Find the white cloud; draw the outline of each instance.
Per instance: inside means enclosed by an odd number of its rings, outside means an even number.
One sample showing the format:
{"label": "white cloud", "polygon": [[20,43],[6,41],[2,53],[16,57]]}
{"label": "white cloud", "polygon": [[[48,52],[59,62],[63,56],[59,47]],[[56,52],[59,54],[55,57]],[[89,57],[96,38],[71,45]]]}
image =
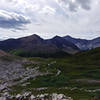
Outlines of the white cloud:
{"label": "white cloud", "polygon": [[39,13],[42,14],[48,14],[46,15],[51,14],[49,15],[55,14],[56,10],[55,12],[55,9],[49,6],[46,6],[43,8],[42,9]]}
{"label": "white cloud", "polygon": [[[9,21],[10,24],[12,21],[12,17],[15,21],[19,20],[20,16],[23,16],[21,19],[21,22],[26,21],[26,17],[25,16],[28,16],[31,21],[31,23],[24,26],[23,25],[22,23],[14,25],[12,22],[11,27],[15,28],[14,30],[13,28],[13,33],[11,30],[11,35],[8,34],[8,29],[7,31],[4,27],[8,23],[3,24],[4,26],[1,26],[0,24],[0,28],[1,27],[5,29],[1,30],[1,34],[4,33],[6,33],[0,36],[5,36],[5,34],[6,34],[10,35],[7,37],[16,37],[16,33],[18,34],[18,38],[20,36],[28,35],[28,33],[32,34],[36,32],[42,36],[50,37],[56,34],[59,35],[65,35],[67,34],[77,36],[83,36],[88,38],[90,34],[88,33],[92,33],[91,36],[91,37],[99,35],[100,37],[99,33],[95,33],[95,32],[100,31],[100,22],[99,24],[100,16],[99,10],[100,8],[100,0],[0,0],[0,10],[6,11],[6,13],[3,12],[2,14],[0,11],[0,21],[1,19],[4,23],[4,20]],[[21,26],[21,25],[25,28],[29,29],[27,30],[20,30],[16,32],[16,28],[17,26]],[[15,15],[16,14],[18,15]],[[46,34],[47,33],[49,34]],[[23,35],[20,35],[21,34]]]}

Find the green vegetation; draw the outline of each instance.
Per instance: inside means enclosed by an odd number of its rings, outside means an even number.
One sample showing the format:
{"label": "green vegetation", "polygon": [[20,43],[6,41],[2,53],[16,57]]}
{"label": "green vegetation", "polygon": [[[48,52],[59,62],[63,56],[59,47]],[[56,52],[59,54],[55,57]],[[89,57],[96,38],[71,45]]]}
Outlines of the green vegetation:
{"label": "green vegetation", "polygon": [[26,57],[37,57],[50,58],[48,57],[58,58],[62,57],[71,56],[71,55],[63,51],[55,52],[57,53],[44,52],[40,51],[42,52],[39,52],[35,51],[37,52],[29,51],[25,51],[22,49],[18,49],[20,50],[12,50],[8,52],[17,56]]}
{"label": "green vegetation", "polygon": [[[21,87],[21,85],[13,87],[13,90],[19,91],[21,91],[16,89],[19,87],[23,88],[21,90],[25,89],[28,90],[32,90],[33,92],[33,88],[49,87],[48,88],[48,89],[43,92],[54,92],[54,91],[58,92],[63,93],[72,97],[73,97],[74,100],[92,100],[89,98],[96,96],[100,96],[98,91],[94,92],[89,92],[83,91],[86,89],[91,90],[96,89],[100,89],[100,48],[99,48],[88,51],[82,52],[72,56],[61,58],[44,58],[36,57],[38,58],[32,57],[26,59],[36,62],[36,64],[32,64],[24,65],[26,67],[31,67],[32,69],[32,65],[34,67],[39,66],[39,69],[37,69],[41,72],[48,72],[48,74],[47,75],[39,76],[34,79],[30,78],[29,80],[25,81],[31,83],[29,84],[25,87]],[[69,89],[64,89],[58,90],[56,89],[61,88],[64,87],[68,87],[73,88],[77,87],[78,89],[73,90]],[[57,75],[58,71],[62,71],[59,74],[58,73]],[[83,88],[83,90],[82,91],[78,90],[80,89]],[[99,97],[98,99],[94,99],[96,100],[100,100]],[[79,80],[81,79],[82,81]]]}
{"label": "green vegetation", "polygon": [[10,62],[15,60],[16,59],[22,59],[20,57],[12,56],[8,55],[10,56],[4,56],[0,57],[0,60],[6,61]]}

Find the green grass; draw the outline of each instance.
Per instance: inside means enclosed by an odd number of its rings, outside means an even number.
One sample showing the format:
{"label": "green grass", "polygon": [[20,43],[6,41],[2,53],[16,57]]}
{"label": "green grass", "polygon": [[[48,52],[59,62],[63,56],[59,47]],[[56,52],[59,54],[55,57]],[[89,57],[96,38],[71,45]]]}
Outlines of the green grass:
{"label": "green grass", "polygon": [[[100,61],[100,55],[99,57],[100,51],[99,53],[100,49],[100,48],[96,49],[84,52],[79,53],[71,57],[57,58],[38,58],[40,57],[35,58],[33,57],[27,59],[33,61],[38,62],[37,66],[39,66],[39,71],[44,72],[48,71],[49,72],[53,74],[54,75],[44,76],[36,78],[35,82],[32,83],[36,84],[34,83],[37,82],[36,85],[38,82],[38,87],[39,85],[41,83],[41,85],[40,87],[44,86],[54,86],[54,88],[56,83],[56,86],[64,86],[65,84],[66,82],[66,84],[70,82],[71,86],[72,84],[74,85],[75,83],[71,80],[82,79],[87,79],[92,80],[92,79],[96,80],[100,80],[100,62],[97,61]],[[62,71],[61,72],[61,75],[57,76],[55,76],[58,70]],[[94,83],[91,87],[95,87]],[[81,83],[77,86],[81,86],[82,83]],[[44,81],[45,79],[46,81],[46,82]],[[99,84],[98,87],[100,87]],[[50,64],[49,66],[47,65]],[[61,84],[63,85],[58,85]],[[84,86],[85,88],[85,83]],[[96,60],[94,60],[95,58]],[[28,65],[27,67],[29,67]],[[48,78],[48,82],[47,80]],[[88,87],[87,85],[86,87]],[[97,53],[94,53],[95,52]],[[97,56],[97,59],[96,58]],[[54,62],[56,63],[53,63]],[[41,82],[44,82],[42,83]],[[54,84],[51,84],[52,83]]]}
{"label": "green grass", "polygon": [[[73,97],[74,100],[91,100],[91,97],[96,96],[98,96],[100,92],[90,93],[88,93],[84,91],[74,90],[72,91],[63,89],[59,91],[58,88],[67,87],[71,87],[71,88],[75,87],[87,89],[98,89],[100,88],[100,84],[96,83],[90,83],[83,81],[85,82],[78,82],[74,80],[81,79],[98,80],[100,80],[100,48],[99,48],[79,53],[72,56],[67,57],[69,56],[62,58],[64,57],[58,58],[49,58],[31,57],[26,59],[36,62],[36,64],[28,64],[24,65],[25,68],[29,67],[30,68],[39,66],[39,69],[37,69],[41,72],[49,72],[49,75],[39,76],[34,79],[32,79],[32,78],[26,81],[30,83],[25,87],[20,86],[16,87],[16,85],[13,90],[16,90],[18,92],[21,90],[33,90],[31,89],[36,88],[47,87],[52,89],[51,91],[50,89],[43,91],[46,92],[60,92],[72,97]],[[61,72],[57,77],[56,75],[58,70],[62,71]],[[22,88],[17,88],[20,87]],[[94,100],[96,100],[95,98]],[[98,98],[97,100],[99,100]]]}

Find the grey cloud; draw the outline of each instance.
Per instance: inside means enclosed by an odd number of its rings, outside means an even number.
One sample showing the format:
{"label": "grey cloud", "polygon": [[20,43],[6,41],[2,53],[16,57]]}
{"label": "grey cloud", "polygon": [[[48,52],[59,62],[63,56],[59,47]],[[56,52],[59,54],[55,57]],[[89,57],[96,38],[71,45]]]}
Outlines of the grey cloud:
{"label": "grey cloud", "polygon": [[91,0],[74,0],[76,1],[70,0],[57,0],[58,2],[63,8],[68,9],[73,12],[76,12],[79,8],[80,6],[82,9],[89,10],[91,9]]}
{"label": "grey cloud", "polygon": [[69,5],[69,10],[73,12],[76,12],[77,10],[77,4],[76,4],[72,2],[70,2]]}
{"label": "grey cloud", "polygon": [[88,10],[92,8],[90,6],[91,2],[90,0],[89,0],[76,0],[80,5],[82,8]]}
{"label": "grey cloud", "polygon": [[7,29],[5,28],[10,29],[16,29],[20,30],[23,29],[23,26],[32,22],[26,17],[22,15],[14,13],[15,12],[9,12],[2,10],[0,10],[0,28],[4,28]]}

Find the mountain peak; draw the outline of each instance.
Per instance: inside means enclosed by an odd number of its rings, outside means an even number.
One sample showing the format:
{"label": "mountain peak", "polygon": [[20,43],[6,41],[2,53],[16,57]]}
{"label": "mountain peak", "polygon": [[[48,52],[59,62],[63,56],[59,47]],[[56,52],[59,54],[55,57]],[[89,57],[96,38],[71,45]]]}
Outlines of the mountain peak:
{"label": "mountain peak", "polygon": [[36,34],[32,34],[34,35],[27,36],[30,37],[39,39],[43,39],[41,37]]}
{"label": "mountain peak", "polygon": [[72,37],[70,35],[66,35],[65,37]]}
{"label": "mountain peak", "polygon": [[63,36],[65,37],[63,38],[72,39],[74,38],[69,35],[65,35],[67,36]]}
{"label": "mountain peak", "polygon": [[51,39],[64,39],[61,37],[56,35],[56,36]]}
{"label": "mountain peak", "polygon": [[40,36],[36,34],[34,34],[30,36],[40,38]]}
{"label": "mountain peak", "polygon": [[37,40],[41,40],[39,41],[43,40],[41,37],[35,34],[28,36],[21,38],[20,37],[21,40],[30,41]]}

